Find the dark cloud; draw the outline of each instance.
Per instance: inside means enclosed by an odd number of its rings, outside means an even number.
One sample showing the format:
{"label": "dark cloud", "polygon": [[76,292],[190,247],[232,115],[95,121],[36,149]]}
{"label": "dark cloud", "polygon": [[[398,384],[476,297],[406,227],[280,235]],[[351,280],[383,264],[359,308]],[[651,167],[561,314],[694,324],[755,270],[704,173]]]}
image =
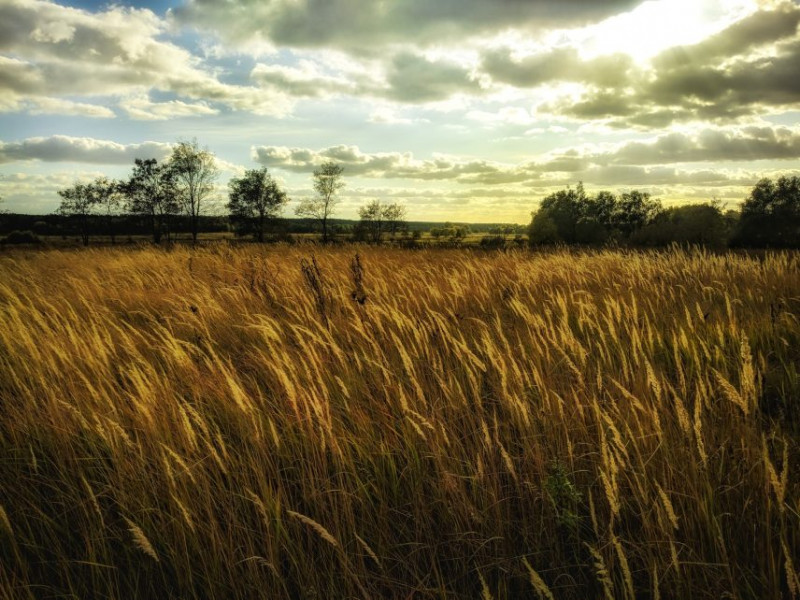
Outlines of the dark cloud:
{"label": "dark cloud", "polygon": [[493,80],[519,87],[534,87],[554,81],[564,81],[583,82],[603,87],[617,87],[626,84],[634,61],[629,56],[622,54],[608,55],[589,60],[582,59],[576,48],[566,47],[539,53],[516,60],[512,56],[512,48],[493,49],[484,53],[482,61],[482,68]]}
{"label": "dark cloud", "polygon": [[387,97],[403,102],[416,103],[443,100],[459,92],[476,93],[480,92],[480,86],[463,67],[451,62],[441,61],[432,61],[421,56],[409,53],[403,53],[394,57],[389,67],[387,78],[390,87],[387,93]]}
{"label": "dark cloud", "polygon": [[611,0],[603,2],[592,0],[563,0],[557,3],[546,0],[386,0],[382,1],[338,0],[189,0],[185,5],[172,10],[170,14],[179,22],[191,24],[214,31],[224,40],[233,44],[256,41],[265,41],[289,47],[332,47],[359,51],[393,43],[434,43],[494,32],[509,28],[520,28],[529,31],[545,28],[578,26],[594,22],[631,9],[642,0]]}
{"label": "dark cloud", "polygon": [[797,27],[800,22],[800,11],[789,2],[773,10],[758,11],[747,17],[733,24],[724,30],[695,45],[668,49],[653,60],[654,67],[659,70],[666,70],[699,63],[706,64],[710,62],[746,54],[749,50],[787,38],[793,37],[797,31]]}
{"label": "dark cloud", "polygon": [[693,135],[678,133],[667,134],[650,143],[630,142],[611,155],[606,157],[609,162],[633,165],[709,162],[795,159],[800,158],[800,133],[786,128],[756,127],[747,127],[740,130],[729,130],[707,129]]}
{"label": "dark cloud", "polygon": [[540,107],[544,111],[584,119],[608,119],[613,126],[655,128],[667,126],[674,122],[694,121],[723,123],[762,113],[766,110],[791,108],[800,105],[800,79],[797,66],[800,62],[800,40],[797,36],[797,27],[800,22],[800,7],[788,2],[773,10],[756,12],[699,44],[668,50],[653,59],[650,69],[629,70],[626,79],[613,87],[585,78],[590,88],[577,100],[565,99]]}

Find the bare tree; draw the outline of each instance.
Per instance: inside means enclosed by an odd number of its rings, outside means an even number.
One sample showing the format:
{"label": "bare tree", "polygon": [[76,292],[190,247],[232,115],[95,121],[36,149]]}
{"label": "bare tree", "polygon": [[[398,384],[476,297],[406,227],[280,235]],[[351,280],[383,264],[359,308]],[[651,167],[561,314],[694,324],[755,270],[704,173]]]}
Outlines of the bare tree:
{"label": "bare tree", "polygon": [[334,212],[339,200],[337,194],[346,184],[341,180],[344,168],[333,162],[326,162],[313,172],[314,188],[317,194],[317,198],[309,198],[303,199],[295,211],[298,216],[303,216],[315,219],[321,223],[323,236],[323,242],[327,242],[329,238],[328,231],[328,219]]}
{"label": "bare tree", "polygon": [[182,210],[189,218],[193,244],[197,241],[200,216],[204,209],[206,200],[214,192],[214,184],[219,174],[214,155],[206,149],[200,149],[196,140],[189,142],[180,142],[174,148],[168,164],[173,173],[174,184],[177,191]]}
{"label": "bare tree", "polygon": [[259,169],[247,170],[242,178],[233,178],[229,184],[230,189],[228,207],[232,221],[246,231],[251,231],[259,242],[263,242],[266,225],[269,220],[277,217],[282,207],[287,201],[287,196],[277,183],[268,173],[266,167]]}

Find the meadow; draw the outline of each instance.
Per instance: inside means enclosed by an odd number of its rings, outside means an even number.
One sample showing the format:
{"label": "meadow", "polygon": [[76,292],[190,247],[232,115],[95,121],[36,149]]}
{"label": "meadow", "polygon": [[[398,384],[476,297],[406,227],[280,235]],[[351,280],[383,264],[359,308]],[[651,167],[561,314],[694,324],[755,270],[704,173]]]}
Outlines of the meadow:
{"label": "meadow", "polygon": [[226,245],[202,247],[16,251],[0,253],[0,598],[216,598],[578,599],[583,598],[798,598],[800,592],[800,253],[714,254],[698,250],[495,252],[455,249]]}

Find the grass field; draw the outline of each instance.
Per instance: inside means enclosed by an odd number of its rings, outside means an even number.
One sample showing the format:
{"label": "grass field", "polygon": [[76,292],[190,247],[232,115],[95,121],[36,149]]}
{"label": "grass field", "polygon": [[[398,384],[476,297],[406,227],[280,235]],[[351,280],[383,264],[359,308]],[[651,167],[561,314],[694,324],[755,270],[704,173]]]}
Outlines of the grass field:
{"label": "grass field", "polygon": [[800,254],[714,255],[701,252],[481,253],[464,250],[219,246],[201,248],[19,251],[0,255],[0,598],[438,598],[607,598],[797,598],[800,589]]}

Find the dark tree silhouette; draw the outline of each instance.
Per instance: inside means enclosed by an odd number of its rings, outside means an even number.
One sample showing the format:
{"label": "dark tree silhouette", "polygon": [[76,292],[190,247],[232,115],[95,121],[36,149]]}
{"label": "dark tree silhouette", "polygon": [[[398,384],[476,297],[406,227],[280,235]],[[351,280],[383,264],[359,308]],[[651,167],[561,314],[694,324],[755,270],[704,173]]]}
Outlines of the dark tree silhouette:
{"label": "dark tree silhouette", "polygon": [[156,244],[160,243],[164,232],[167,236],[167,241],[170,241],[170,220],[178,213],[180,208],[178,202],[173,170],[166,164],[160,164],[154,159],[136,159],[131,177],[122,187],[127,198],[127,208],[130,213],[144,216],[151,221],[153,241]]}
{"label": "dark tree silhouette", "polygon": [[91,193],[94,199],[96,209],[102,216],[105,226],[106,233],[110,238],[112,245],[116,242],[116,222],[123,200],[123,194],[121,182],[110,180],[105,177],[101,177],[94,180],[90,185]]}
{"label": "dark tree silhouette", "polygon": [[227,207],[230,213],[231,219],[240,230],[253,233],[258,242],[263,242],[265,230],[269,221],[276,218],[284,205],[288,200],[286,194],[269,174],[266,168],[245,171],[244,177],[232,179],[229,184],[229,200]]}
{"label": "dark tree silhouette", "polygon": [[618,197],[608,191],[602,191],[593,197],[587,194],[581,182],[575,189],[560,190],[544,198],[538,211],[532,214],[532,220],[529,227],[529,240],[531,244],[561,243],[599,244],[614,239],[629,241],[634,233],[653,221],[659,213],[661,206],[658,201],[651,198],[649,194],[635,190],[622,194]]}
{"label": "dark tree silhouette", "polygon": [[742,207],[738,230],[735,239],[737,245],[768,247],[800,247],[800,176],[789,177],[785,176],[773,181],[767,178],[761,179],[754,187]]}
{"label": "dark tree silhouette", "polygon": [[58,210],[59,214],[66,216],[77,221],[84,247],[89,245],[91,229],[91,216],[94,205],[98,202],[91,184],[76,183],[71,187],[57,191],[62,200]]}

